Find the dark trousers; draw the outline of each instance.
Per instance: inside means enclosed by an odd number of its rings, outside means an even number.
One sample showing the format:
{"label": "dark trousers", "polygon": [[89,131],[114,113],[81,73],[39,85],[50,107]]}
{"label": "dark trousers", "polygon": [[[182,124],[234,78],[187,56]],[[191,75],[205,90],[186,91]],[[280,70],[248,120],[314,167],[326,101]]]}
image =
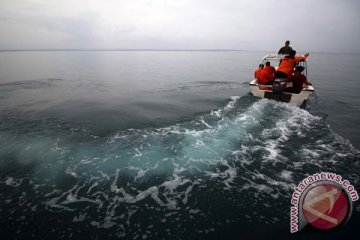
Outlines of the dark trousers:
{"label": "dark trousers", "polygon": [[287,78],[288,76],[288,75],[280,71],[276,71],[274,74],[274,78],[276,79],[281,78]]}
{"label": "dark trousers", "polygon": [[292,87],[288,87],[290,88],[287,88],[283,91],[286,92],[287,92],[299,94],[302,90],[303,89],[296,89]]}

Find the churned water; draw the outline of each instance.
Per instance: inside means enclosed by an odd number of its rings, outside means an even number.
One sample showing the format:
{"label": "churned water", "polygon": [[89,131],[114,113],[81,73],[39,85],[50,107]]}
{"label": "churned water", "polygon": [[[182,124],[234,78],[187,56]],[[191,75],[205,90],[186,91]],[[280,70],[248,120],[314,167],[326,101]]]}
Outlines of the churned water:
{"label": "churned water", "polygon": [[[7,239],[244,239],[274,236],[278,239],[303,236],[299,235],[290,236],[289,219],[290,199],[294,188],[305,176],[322,171],[336,172],[347,179],[359,190],[360,154],[359,110],[360,106],[358,77],[360,73],[360,55],[312,53],[309,60],[309,79],[317,90],[310,100],[310,109],[301,109],[269,100],[260,100],[250,95],[248,84],[255,69],[265,52],[219,51],[75,51],[71,52],[0,52],[0,211],[1,235]],[[341,231],[327,233],[326,237],[353,236],[359,219],[360,208],[355,201],[353,217]]]}

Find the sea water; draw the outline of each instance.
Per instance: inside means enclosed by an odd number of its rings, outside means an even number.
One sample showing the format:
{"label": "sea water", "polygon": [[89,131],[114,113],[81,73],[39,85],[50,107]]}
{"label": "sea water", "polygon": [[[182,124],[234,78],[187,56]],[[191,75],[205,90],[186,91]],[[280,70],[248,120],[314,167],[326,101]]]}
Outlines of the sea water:
{"label": "sea water", "polygon": [[[0,53],[0,234],[7,239],[233,239],[275,236],[289,238],[289,218],[290,200],[293,189],[305,176],[322,171],[336,172],[347,179],[359,190],[360,155],[359,98],[360,54],[311,53],[308,64],[309,80],[317,90],[310,98],[308,109],[302,109],[285,104],[253,97],[250,93],[248,83],[265,52],[222,51],[20,51]],[[355,204],[352,222],[340,233],[352,235],[359,218],[360,207]]]}

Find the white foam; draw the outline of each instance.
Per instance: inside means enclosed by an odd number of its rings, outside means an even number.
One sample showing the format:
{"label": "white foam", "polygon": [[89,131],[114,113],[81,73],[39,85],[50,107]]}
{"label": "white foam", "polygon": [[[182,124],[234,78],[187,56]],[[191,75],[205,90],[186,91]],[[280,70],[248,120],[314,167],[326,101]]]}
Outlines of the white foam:
{"label": "white foam", "polygon": [[116,174],[115,178],[110,187],[111,191],[113,192],[117,192],[118,189],[117,184],[117,180],[119,176],[120,169],[116,169]]}
{"label": "white foam", "polygon": [[212,128],[212,126],[211,126],[205,121],[203,117],[200,117],[200,122],[208,128]]}
{"label": "white foam", "polygon": [[134,180],[136,181],[137,179],[143,177],[149,169],[144,170],[140,169],[138,169],[138,173]]}
{"label": "white foam", "polygon": [[77,172],[75,172],[69,167],[68,167],[65,172],[70,175],[76,178],[78,178],[78,175],[75,173]]}
{"label": "white foam", "polygon": [[191,214],[197,214],[201,212],[201,210],[197,209],[190,209],[189,212]]}
{"label": "white foam", "polygon": [[175,177],[175,178],[171,180],[166,181],[161,184],[161,186],[166,188],[166,189],[170,191],[170,193],[174,193],[174,190],[178,187],[183,185],[191,181],[182,177],[176,176]]}
{"label": "white foam", "polygon": [[296,135],[300,136],[304,135],[303,131],[308,131],[312,124],[320,119],[320,118],[312,115],[306,111],[296,107],[287,104],[274,102],[267,100],[259,101],[268,107],[273,107],[275,112],[278,108],[282,116],[278,119],[273,128],[264,128],[261,133],[261,139],[267,139],[262,147],[267,153],[264,161],[270,161],[274,163],[280,161],[288,159],[280,153],[282,153],[281,147],[286,146],[287,141],[289,140],[292,135]]}
{"label": "white foam", "polygon": [[121,193],[124,196],[122,197],[117,196],[116,198],[116,201],[126,203],[137,203],[137,202],[142,200],[149,196],[151,196],[155,201],[158,205],[163,206],[167,206],[171,208],[173,208],[171,205],[171,203],[165,204],[158,196],[159,192],[157,187],[156,186],[152,186],[145,190],[138,193],[138,195],[134,196],[131,195],[126,192],[123,188],[117,189],[117,194]]}
{"label": "white foam", "polygon": [[[322,152],[320,150],[312,149],[308,149],[304,148],[299,151],[301,151],[303,155],[309,156],[311,158],[317,158],[321,156]],[[329,151],[324,151],[327,152]]]}
{"label": "white foam", "polygon": [[143,155],[141,151],[137,148],[134,148],[134,149],[136,153],[135,152],[134,157],[141,157]]}
{"label": "white foam", "polygon": [[254,182],[250,182],[252,183],[248,183],[244,184],[244,185],[240,190],[240,191],[244,190],[248,190],[248,189],[252,188],[260,192],[263,192],[270,193],[274,190],[272,188],[264,184],[258,184]]}
{"label": "white foam", "polygon": [[219,118],[222,117],[223,113],[222,115],[222,110],[218,109],[220,110],[212,110],[210,113],[211,116],[214,116]]}
{"label": "white foam", "polygon": [[220,164],[227,167],[228,168],[224,171],[218,172],[208,171],[204,171],[204,173],[212,178],[218,178],[223,181],[222,182],[224,185],[225,183],[226,188],[232,188],[231,184],[237,175],[237,171],[236,168],[231,167],[226,160],[222,159],[220,159],[219,161],[218,159],[218,164]]}
{"label": "white foam", "polygon": [[185,195],[183,199],[182,200],[183,204],[186,205],[188,201],[189,196],[193,188],[193,185],[190,185],[186,190],[184,195]]}
{"label": "white foam", "polygon": [[93,188],[97,187],[99,184],[100,183],[96,182],[94,184],[90,186],[87,192],[89,194]]}
{"label": "white foam", "polygon": [[293,172],[285,170],[284,170],[280,173],[280,177],[285,180],[289,181],[293,181],[293,177],[292,176]]}
{"label": "white foam", "polygon": [[267,160],[274,161],[278,160],[277,158],[280,152],[281,151],[277,149],[278,143],[278,141],[277,141],[270,140],[265,142],[265,145],[264,149],[268,152],[268,156],[266,158]]}
{"label": "white foam", "polygon": [[232,96],[230,97],[231,101],[224,107],[224,110],[228,111],[234,108],[236,103],[239,98],[240,100],[240,96]]}
{"label": "white foam", "polygon": [[93,163],[93,161],[89,159],[85,159],[81,160],[81,163],[86,165],[89,164]]}
{"label": "white foam", "polygon": [[[262,100],[254,103],[246,109],[234,109],[239,98],[234,96],[224,108],[212,111],[209,115],[224,118],[207,120],[209,116],[203,116],[185,124],[177,124],[166,128],[129,130],[124,131],[109,139],[110,150],[116,149],[106,156],[101,156],[102,162],[86,156],[79,156],[81,164],[69,167],[65,172],[76,178],[76,184],[68,191],[55,190],[44,196],[53,198],[46,203],[46,207],[57,208],[67,211],[73,211],[78,207],[77,203],[81,202],[87,205],[96,205],[99,214],[95,216],[86,215],[88,208],[82,209],[85,213],[75,216],[72,221],[88,221],[96,227],[103,228],[114,227],[118,221],[130,225],[131,215],[141,212],[142,208],[150,209],[164,221],[172,224],[180,215],[178,210],[183,207],[193,219],[206,215],[196,206],[197,196],[192,196],[193,192],[209,186],[209,182],[221,187],[219,195],[234,187],[235,179],[243,178],[246,182],[240,190],[256,189],[255,201],[269,196],[275,199],[281,195],[284,189],[288,192],[293,186],[293,165],[300,168],[304,162],[289,161],[284,155],[287,141],[296,134],[304,134],[317,119],[305,111],[267,100]],[[346,151],[335,152],[340,149],[325,141],[302,148],[301,154],[317,158],[328,152],[339,158],[347,157]],[[282,161],[286,164],[279,165],[288,170],[273,167],[271,175],[267,176],[268,171],[259,172],[269,166],[269,162],[274,164]],[[275,121],[270,125],[264,125],[268,108],[272,108]],[[133,181],[122,182],[122,174],[133,177]],[[132,146],[124,150],[123,142],[131,142]],[[8,185],[12,185],[15,179],[9,178],[4,182]],[[153,183],[153,172],[161,174]],[[268,207],[272,205],[265,201],[264,206]],[[172,215],[164,215],[171,210]],[[256,158],[260,153],[263,159]],[[257,171],[253,170],[261,164]],[[168,139],[174,135],[175,139]]]}
{"label": "white foam", "polygon": [[[252,173],[255,178],[253,179],[258,179],[266,181],[266,183],[269,185],[266,185],[270,187],[270,185],[275,186],[279,186],[285,190],[289,190],[293,189],[294,186],[295,188],[295,184],[291,182],[292,180],[291,176],[291,172],[285,170],[280,173],[280,178],[282,175],[286,177],[287,182],[276,180],[268,176],[263,174],[256,170],[256,171]],[[258,184],[253,181],[251,181],[247,179],[251,184],[249,185],[254,186]],[[263,186],[259,186],[259,188],[256,188],[260,191],[264,191]],[[273,196],[277,198],[276,194]],[[267,192],[270,193],[271,191]]]}
{"label": "white foam", "polygon": [[5,183],[7,186],[18,187],[22,184],[23,179],[16,179],[12,177],[8,177],[5,181]]}

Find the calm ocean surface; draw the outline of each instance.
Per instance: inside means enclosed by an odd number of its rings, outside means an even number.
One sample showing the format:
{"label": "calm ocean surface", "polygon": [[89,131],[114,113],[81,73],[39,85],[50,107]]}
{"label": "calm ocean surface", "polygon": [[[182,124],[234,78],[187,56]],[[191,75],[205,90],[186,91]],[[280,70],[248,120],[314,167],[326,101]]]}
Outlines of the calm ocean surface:
{"label": "calm ocean surface", "polygon": [[292,188],[308,175],[322,171],[336,172],[347,179],[360,191],[360,97],[360,54],[344,54],[310,53],[308,64],[309,79],[317,90],[310,98],[310,108],[306,110],[267,100],[261,100],[251,96],[248,84],[266,52],[220,51],[93,51],[21,52],[0,52],[0,222],[2,239],[253,239],[275,236],[279,239],[312,239],[316,236],[336,239],[359,234],[360,206],[355,201],[352,219],[342,228],[328,233],[307,231],[291,236],[289,232],[289,213]]}

